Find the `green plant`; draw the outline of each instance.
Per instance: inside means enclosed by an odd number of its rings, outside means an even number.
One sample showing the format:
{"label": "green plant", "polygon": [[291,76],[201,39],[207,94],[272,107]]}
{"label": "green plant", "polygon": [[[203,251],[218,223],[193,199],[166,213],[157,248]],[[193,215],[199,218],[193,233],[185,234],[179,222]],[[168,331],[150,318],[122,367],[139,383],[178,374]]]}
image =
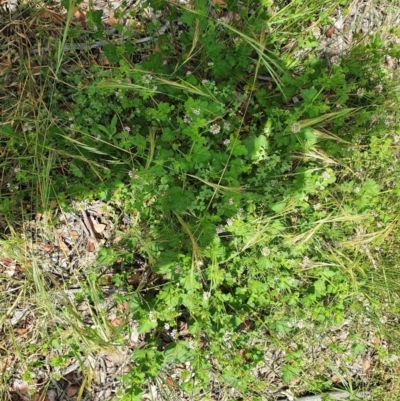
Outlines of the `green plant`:
{"label": "green plant", "polygon": [[[51,202],[66,208],[70,200],[102,200],[114,206],[124,218],[113,249],[101,249],[96,264],[81,273],[79,302],[88,301],[91,321],[97,330],[89,330],[72,301],[62,298],[65,314],[58,316],[48,293],[55,280],[48,283],[32,257],[32,291],[65,336],[62,352],[53,338],[45,344],[56,349],[50,363],[55,373],[71,355],[77,356],[82,343],[90,353],[124,341],[125,328],[111,328],[103,308],[104,299],[100,284],[107,268],[116,264],[131,266],[137,258],[145,259],[151,280],[136,282],[128,269],[113,273],[112,283],[119,291],[115,301],[125,308],[118,318],[138,321],[138,334],[147,340],[132,353],[132,370],[122,377],[121,399],[140,399],[144,391],[154,385],[167,395],[179,390],[200,399],[213,382],[235,398],[275,396],[280,387],[263,379],[264,371],[297,394],[332,388],[332,374],[344,378],[350,365],[375,348],[367,339],[366,319],[378,322],[381,305],[391,304],[390,320],[398,310],[398,298],[391,290],[399,284],[395,269],[398,222],[398,125],[389,102],[396,89],[382,60],[385,53],[398,57],[397,47],[384,48],[384,39],[377,33],[350,48],[341,58],[322,57],[312,30],[312,24],[330,25],[330,14],[340,2],[276,2],[221,2],[220,6],[199,0],[190,8],[151,0],[149,4],[169,21],[170,33],[157,39],[156,49],[141,48],[145,56],[138,65],[132,60],[140,45],[108,43],[103,49],[109,68],[94,64],[65,74],[61,65],[70,56],[59,46],[51,55],[57,79],[44,92],[28,122],[22,113],[2,126],[1,140],[6,144],[7,189],[0,207],[11,223],[18,207],[32,196],[34,208],[50,206]],[[62,44],[73,43],[78,28],[70,26],[72,5],[68,6],[67,26],[62,33]],[[354,338],[338,345],[330,336],[347,325]],[[104,39],[99,13],[90,12],[87,20],[98,28],[93,37]],[[327,358],[322,362],[312,351],[323,337]],[[115,28],[133,41],[135,31],[122,25]],[[390,338],[396,330],[383,323],[376,326]],[[157,35],[159,22],[148,23],[149,35]],[[333,359],[340,356],[343,366],[337,371]],[[274,360],[266,358],[273,349],[279,356]],[[353,378],[340,382],[351,387]],[[356,386],[366,385],[360,375]],[[20,135],[24,137],[21,157]],[[174,30],[183,25],[179,35]]]}

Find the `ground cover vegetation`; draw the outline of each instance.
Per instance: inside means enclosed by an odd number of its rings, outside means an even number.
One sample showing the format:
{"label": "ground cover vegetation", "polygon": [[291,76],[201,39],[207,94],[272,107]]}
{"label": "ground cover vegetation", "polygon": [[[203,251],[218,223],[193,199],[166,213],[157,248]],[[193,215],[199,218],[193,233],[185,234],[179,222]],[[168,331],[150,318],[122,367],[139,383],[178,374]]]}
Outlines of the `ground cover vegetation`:
{"label": "ground cover vegetation", "polygon": [[[48,4],[22,4],[16,14],[3,14],[0,30],[0,137],[1,171],[0,364],[1,372],[0,399],[8,400],[24,394],[44,400],[50,387],[65,376],[61,373],[75,360],[82,376],[78,389],[69,399],[89,399],[97,378],[93,363],[101,354],[117,348],[130,358],[124,369],[114,374],[119,382],[108,399],[139,400],[146,394],[155,399],[236,399],[267,400],[343,388],[356,400],[360,390],[375,400],[394,400],[398,392],[399,238],[399,166],[398,75],[386,61],[400,59],[399,28],[388,24],[365,34],[359,28],[345,51],[335,54],[321,47],[320,38],[331,38],[338,7],[345,17],[351,5],[349,1],[196,0],[185,3],[151,0],[132,11],[116,12],[113,33],[102,23],[102,11],[90,10],[77,14],[78,3],[63,1],[67,13],[62,17]],[[60,224],[60,214],[77,213],[78,205],[101,202],[115,231],[96,251],[87,244],[72,268],[47,268],[39,251],[44,244],[47,257],[58,245],[49,237],[38,241],[42,231]],[[389,0],[384,6],[386,16],[397,9]],[[108,316],[110,301],[117,307],[112,320]],[[143,18],[146,7],[153,7],[153,18]],[[78,245],[72,242],[63,253],[72,252]],[[85,251],[96,255],[87,264]],[[108,224],[102,221],[96,235]],[[16,382],[27,384],[23,392]],[[16,318],[16,310],[26,311]]]}

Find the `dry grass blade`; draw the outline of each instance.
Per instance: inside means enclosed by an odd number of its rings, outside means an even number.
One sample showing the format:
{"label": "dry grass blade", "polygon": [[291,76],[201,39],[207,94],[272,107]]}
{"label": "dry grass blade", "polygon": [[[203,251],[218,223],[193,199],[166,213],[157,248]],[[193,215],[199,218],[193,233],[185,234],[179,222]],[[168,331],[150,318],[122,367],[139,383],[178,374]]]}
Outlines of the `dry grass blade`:
{"label": "dry grass blade", "polygon": [[246,189],[243,187],[228,187],[218,184],[213,183],[199,177],[191,174],[187,174],[187,176],[198,180],[209,186],[215,190],[218,190],[227,192],[240,193],[244,191]]}
{"label": "dry grass blade", "polygon": [[286,236],[285,241],[288,245],[293,245],[299,243],[303,245],[313,238],[315,235],[324,224],[329,224],[337,222],[348,222],[352,221],[355,222],[363,220],[369,218],[364,215],[347,215],[345,216],[335,217],[331,218],[330,216],[324,219],[317,221],[313,223],[313,227],[309,230],[306,231],[301,234],[293,236]]}
{"label": "dry grass blade", "polygon": [[175,215],[189,237],[192,245],[193,255],[193,259],[196,261],[201,260],[202,254],[202,253],[192,232],[188,226],[185,222],[178,214],[174,212]]}
{"label": "dry grass blade", "polygon": [[384,242],[390,235],[394,228],[398,226],[400,219],[400,214],[395,219],[382,230],[370,233],[365,233],[361,232],[357,237],[351,240],[343,242],[341,245],[344,247],[357,248],[363,245],[374,244],[380,244]]}
{"label": "dry grass blade", "polygon": [[[279,72],[283,72],[283,68],[275,59],[275,55],[265,47],[265,43],[259,42],[240,31],[230,25],[222,21],[217,22],[234,33],[239,37],[240,37],[246,42],[255,50],[259,57],[259,59],[270,75],[281,92],[284,93],[283,88],[283,84],[277,71]],[[272,54],[268,57],[267,53]]]}

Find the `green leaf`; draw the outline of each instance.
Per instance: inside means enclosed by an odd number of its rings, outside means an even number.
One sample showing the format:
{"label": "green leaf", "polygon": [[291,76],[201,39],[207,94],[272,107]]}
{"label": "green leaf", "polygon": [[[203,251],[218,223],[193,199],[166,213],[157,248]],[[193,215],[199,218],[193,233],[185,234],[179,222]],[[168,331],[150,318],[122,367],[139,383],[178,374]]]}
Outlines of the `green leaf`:
{"label": "green leaf", "polygon": [[140,321],[139,329],[138,330],[139,334],[147,333],[157,327],[157,321],[152,321],[148,319],[145,319]]}
{"label": "green leaf", "polygon": [[117,120],[117,115],[114,115],[110,124],[110,135],[114,135],[116,132],[116,127],[118,119]]}
{"label": "green leaf", "polygon": [[69,166],[69,169],[74,176],[80,178],[84,178],[84,175],[78,166],[73,162],[71,162]]}
{"label": "green leaf", "polygon": [[285,201],[281,201],[281,202],[276,203],[270,206],[271,210],[275,212],[275,213],[279,213],[283,210],[285,209],[287,203]]}
{"label": "green leaf", "polygon": [[87,19],[93,23],[99,30],[102,30],[103,27],[102,22],[103,10],[88,10],[86,14]]}
{"label": "green leaf", "polygon": [[380,188],[379,184],[377,183],[372,179],[367,179],[363,186],[363,193],[366,195],[375,196],[379,194]]}
{"label": "green leaf", "polygon": [[106,57],[111,64],[115,64],[119,62],[120,61],[122,57],[118,54],[116,46],[115,46],[111,44],[108,44],[104,46],[104,52]]}
{"label": "green leaf", "polygon": [[194,200],[194,196],[192,192],[186,191],[179,187],[174,186],[168,189],[165,196],[160,199],[164,209],[166,212],[173,211],[179,214],[185,211],[190,207]]}
{"label": "green leaf", "polygon": [[210,151],[206,148],[203,146],[199,144],[195,144],[192,153],[191,157],[194,163],[204,163],[211,159]]}
{"label": "green leaf", "polygon": [[313,87],[309,89],[306,89],[300,91],[300,92],[303,98],[306,103],[312,103],[317,95],[318,93],[318,91]]}
{"label": "green leaf", "polygon": [[167,360],[171,363],[184,363],[191,359],[192,355],[192,353],[188,346],[188,343],[185,341],[178,341],[178,342],[170,344],[167,348],[165,352],[166,361]]}
{"label": "green leaf", "polygon": [[365,346],[363,344],[359,343],[354,343],[351,348],[353,356],[357,356],[364,352],[365,348]]}
{"label": "green leaf", "polygon": [[257,137],[248,137],[244,142],[245,145],[248,151],[248,154],[251,160],[258,161],[265,159],[267,155],[267,151],[269,148],[269,144],[268,140],[265,135],[261,135]]}
{"label": "green leaf", "polygon": [[324,280],[319,280],[315,281],[312,287],[316,296],[322,296],[326,294],[326,285]]}
{"label": "green leaf", "polygon": [[282,374],[283,380],[286,384],[288,384],[295,378],[299,377],[300,373],[300,369],[297,367],[286,364],[287,365],[282,366],[281,370]]}

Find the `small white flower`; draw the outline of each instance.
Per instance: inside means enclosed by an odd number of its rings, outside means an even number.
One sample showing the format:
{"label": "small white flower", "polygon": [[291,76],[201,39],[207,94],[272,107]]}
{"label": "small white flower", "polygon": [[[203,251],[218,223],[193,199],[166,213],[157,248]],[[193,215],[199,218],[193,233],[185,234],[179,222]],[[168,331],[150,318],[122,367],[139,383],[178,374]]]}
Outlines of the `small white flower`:
{"label": "small white flower", "polygon": [[360,191],[360,187],[356,187],[354,190],[355,193],[359,193]]}
{"label": "small white flower", "polygon": [[322,174],[322,178],[325,180],[329,180],[331,177],[331,175],[326,171]]}
{"label": "small white flower", "polygon": [[196,115],[200,115],[201,110],[200,109],[199,107],[198,109],[192,108],[192,113]]}
{"label": "small white flower", "polygon": [[210,298],[211,294],[211,292],[209,291],[205,292],[203,292],[203,299],[206,301]]}
{"label": "small white flower", "polygon": [[128,132],[128,133],[131,132],[131,128],[129,126],[125,126],[124,129],[124,130]]}
{"label": "small white flower", "polygon": [[234,219],[232,218],[228,218],[226,223],[228,226],[232,226],[234,221]]}
{"label": "small white flower", "polygon": [[300,123],[296,122],[292,124],[291,129],[292,132],[295,133],[299,132],[301,130],[301,126]]}
{"label": "small white flower", "polygon": [[203,79],[202,82],[202,84],[205,84],[209,82],[209,80],[205,79]]}
{"label": "small white flower", "polygon": [[321,204],[319,203],[313,205],[313,209],[316,211],[320,209],[321,208]]}
{"label": "small white flower", "polygon": [[228,202],[230,204],[228,205],[233,205],[234,202],[232,198],[230,198]]}
{"label": "small white flower", "polygon": [[218,134],[220,132],[221,128],[218,124],[212,124],[210,128],[210,132],[214,135]]}
{"label": "small white flower", "polygon": [[156,322],[157,320],[157,319],[153,311],[150,311],[148,315],[151,322]]}
{"label": "small white flower", "polygon": [[277,184],[277,180],[271,180],[270,182],[271,186],[275,186]]}
{"label": "small white flower", "polygon": [[266,256],[270,255],[270,251],[271,252],[269,248],[265,246],[265,247],[262,248],[261,252],[262,256],[266,257]]}
{"label": "small white flower", "polygon": [[361,97],[362,96],[364,95],[364,88],[358,88],[357,91],[357,95]]}
{"label": "small white flower", "polygon": [[16,167],[15,169],[14,167],[14,173],[17,173],[21,171],[21,168],[20,167]]}
{"label": "small white flower", "polygon": [[143,75],[141,79],[142,79],[143,83],[148,84],[152,81],[153,78],[151,74],[146,74],[144,75]]}
{"label": "small white flower", "polygon": [[305,326],[305,322],[303,320],[299,320],[297,323],[297,327],[300,329],[304,328]]}
{"label": "small white flower", "polygon": [[125,215],[122,220],[125,225],[127,225],[131,224],[132,220],[131,219],[128,215]]}
{"label": "small white flower", "polygon": [[170,328],[170,326],[167,322],[164,326],[164,329],[168,331]]}
{"label": "small white flower", "polygon": [[226,130],[230,130],[230,123],[225,121],[223,125],[223,128]]}
{"label": "small white flower", "polygon": [[332,56],[330,60],[332,64],[337,66],[340,65],[340,60],[338,56]]}
{"label": "small white flower", "polygon": [[191,117],[185,114],[183,118],[184,123],[191,124],[193,121]]}
{"label": "small white flower", "polygon": [[225,139],[223,142],[223,143],[225,146],[229,145],[230,141],[229,139]]}
{"label": "small white flower", "polygon": [[223,233],[225,231],[223,227],[224,226],[218,226],[216,229],[216,233],[219,234]]}

